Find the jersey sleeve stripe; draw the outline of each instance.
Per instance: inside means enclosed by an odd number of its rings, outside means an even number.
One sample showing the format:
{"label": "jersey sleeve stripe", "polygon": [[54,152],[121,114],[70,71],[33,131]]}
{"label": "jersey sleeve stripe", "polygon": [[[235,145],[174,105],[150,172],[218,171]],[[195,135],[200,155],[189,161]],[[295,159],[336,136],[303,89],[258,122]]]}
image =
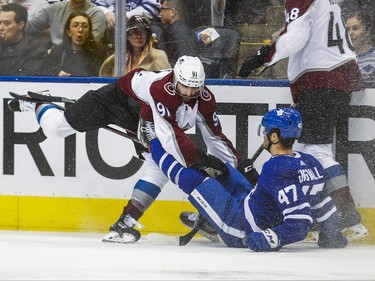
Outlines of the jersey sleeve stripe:
{"label": "jersey sleeve stripe", "polygon": [[307,202],[304,203],[294,207],[288,208],[283,211],[283,215],[285,216],[290,213],[295,212],[293,211],[300,210],[306,208],[310,208],[310,204]]}
{"label": "jersey sleeve stripe", "polygon": [[286,216],[285,215],[284,220],[289,219],[305,220],[309,220],[312,224],[313,220],[312,217],[310,215],[298,214],[291,214]]}
{"label": "jersey sleeve stripe", "polygon": [[317,218],[316,217],[317,222],[322,222],[328,219],[331,215],[337,211],[336,207],[334,205],[330,211],[326,212],[324,216]]}

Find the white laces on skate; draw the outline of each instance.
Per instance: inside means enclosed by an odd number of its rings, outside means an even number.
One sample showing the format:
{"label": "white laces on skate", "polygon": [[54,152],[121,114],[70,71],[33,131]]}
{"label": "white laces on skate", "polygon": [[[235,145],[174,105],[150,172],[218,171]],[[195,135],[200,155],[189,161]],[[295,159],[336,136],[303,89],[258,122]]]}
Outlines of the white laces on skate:
{"label": "white laces on skate", "polygon": [[198,221],[200,216],[199,213],[195,213],[193,212],[189,214],[188,217],[189,220],[194,222],[194,224]]}
{"label": "white laces on skate", "polygon": [[127,214],[124,219],[124,223],[126,226],[131,228],[135,226],[140,229],[144,228],[144,226],[132,217],[131,216]]}
{"label": "white laces on skate", "polygon": [[35,111],[35,105],[37,105],[33,102],[30,102],[22,100],[17,101],[19,102],[19,107],[21,112],[31,112]]}

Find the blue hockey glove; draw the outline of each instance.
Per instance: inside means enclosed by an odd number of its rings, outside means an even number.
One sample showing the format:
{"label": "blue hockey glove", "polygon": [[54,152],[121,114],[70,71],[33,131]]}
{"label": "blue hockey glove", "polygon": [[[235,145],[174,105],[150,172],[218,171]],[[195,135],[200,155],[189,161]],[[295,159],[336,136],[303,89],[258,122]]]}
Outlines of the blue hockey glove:
{"label": "blue hockey glove", "polygon": [[238,165],[237,169],[241,172],[251,184],[255,187],[258,181],[259,175],[258,171],[255,169],[253,165],[253,161],[250,159],[246,159]]}
{"label": "blue hockey glove", "polygon": [[254,70],[259,67],[263,66],[264,60],[265,58],[268,54],[270,50],[270,46],[269,45],[265,45],[255,54],[250,57],[243,63],[239,72],[239,76],[243,78],[245,78]]}
{"label": "blue hockey glove", "polygon": [[254,251],[259,252],[277,251],[282,247],[280,246],[278,237],[276,233],[270,229],[267,229],[261,232],[254,232],[247,236],[243,239],[243,244],[249,248]]}

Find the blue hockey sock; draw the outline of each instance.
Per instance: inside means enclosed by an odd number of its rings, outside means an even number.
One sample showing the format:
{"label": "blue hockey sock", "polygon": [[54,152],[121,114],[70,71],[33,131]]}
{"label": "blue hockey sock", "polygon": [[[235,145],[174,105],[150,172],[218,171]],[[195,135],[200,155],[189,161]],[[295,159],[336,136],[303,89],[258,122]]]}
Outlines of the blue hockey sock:
{"label": "blue hockey sock", "polygon": [[191,168],[187,168],[183,167],[180,163],[175,160],[174,157],[168,154],[161,145],[160,140],[156,139],[151,142],[150,147],[151,152],[153,159],[161,169],[166,176],[174,183],[180,187],[185,193],[189,194],[204,181],[206,177],[201,173]]}

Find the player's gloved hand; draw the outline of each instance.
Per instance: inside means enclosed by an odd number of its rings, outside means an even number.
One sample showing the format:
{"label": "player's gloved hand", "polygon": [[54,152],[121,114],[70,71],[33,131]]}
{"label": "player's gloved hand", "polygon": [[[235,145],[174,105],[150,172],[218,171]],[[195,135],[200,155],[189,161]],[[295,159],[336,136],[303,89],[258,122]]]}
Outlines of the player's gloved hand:
{"label": "player's gloved hand", "polygon": [[259,176],[259,174],[258,172],[253,165],[253,161],[250,159],[246,159],[239,164],[237,168],[246,178],[254,187],[257,184]]}
{"label": "player's gloved hand", "polygon": [[253,55],[250,57],[243,63],[239,72],[239,76],[243,78],[245,78],[255,69],[263,65],[265,57],[267,56],[270,50],[270,46],[269,45],[265,45]]}
{"label": "player's gloved hand", "polygon": [[276,233],[270,229],[267,229],[261,232],[254,232],[247,236],[243,238],[243,244],[249,248],[254,251],[259,252],[277,251],[282,247],[280,246],[278,237]]}
{"label": "player's gloved hand", "polygon": [[199,151],[200,159],[190,167],[193,168],[205,174],[206,176],[211,177],[217,178],[219,180],[228,176],[229,175],[229,171],[226,165],[218,158],[212,155],[210,155],[201,151]]}

